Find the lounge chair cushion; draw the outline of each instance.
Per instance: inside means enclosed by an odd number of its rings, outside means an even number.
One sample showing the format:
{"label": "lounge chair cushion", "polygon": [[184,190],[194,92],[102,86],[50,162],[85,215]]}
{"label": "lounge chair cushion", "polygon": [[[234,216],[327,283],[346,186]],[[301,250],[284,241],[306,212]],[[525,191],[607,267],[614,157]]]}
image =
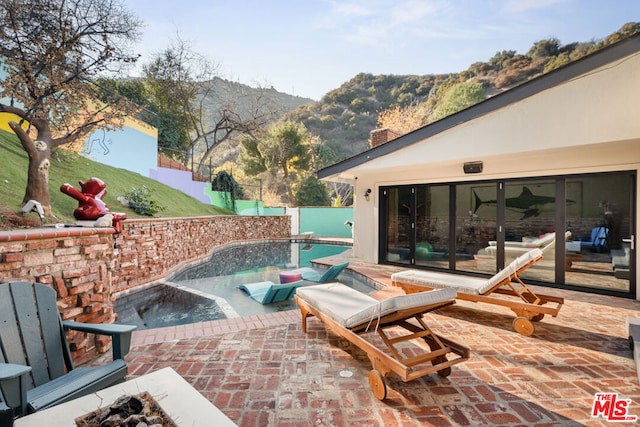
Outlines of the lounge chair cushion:
{"label": "lounge chair cushion", "polygon": [[488,280],[483,278],[471,277],[454,274],[420,270],[409,270],[392,274],[391,279],[395,282],[419,285],[431,288],[449,288],[464,293],[478,295],[484,294],[507,279],[530,262],[543,255],[542,251],[536,248],[525,253],[514,260],[502,270]]}
{"label": "lounge chair cushion", "polygon": [[[552,232],[541,236],[538,238],[530,240],[526,240],[521,242],[505,241],[504,246],[505,254],[513,256],[526,253],[528,251],[534,248],[540,248],[543,252],[551,251],[556,245],[556,232]],[[497,251],[497,241],[489,241],[489,245],[483,251],[487,254],[495,256]],[[572,233],[568,230],[565,234],[565,242],[569,239]]]}
{"label": "lounge chair cushion", "polygon": [[419,270],[409,270],[392,274],[392,280],[395,282],[423,286],[430,288],[443,288],[452,289],[458,292],[478,295],[485,292],[489,287],[487,279],[440,272]]}
{"label": "lounge chair cushion", "polygon": [[435,291],[429,291],[406,295],[397,296],[380,301],[375,299],[341,283],[331,283],[301,287],[297,291],[297,297],[303,300],[345,328],[352,328],[372,321],[400,310],[431,305],[454,299],[456,295],[455,289],[443,289]]}

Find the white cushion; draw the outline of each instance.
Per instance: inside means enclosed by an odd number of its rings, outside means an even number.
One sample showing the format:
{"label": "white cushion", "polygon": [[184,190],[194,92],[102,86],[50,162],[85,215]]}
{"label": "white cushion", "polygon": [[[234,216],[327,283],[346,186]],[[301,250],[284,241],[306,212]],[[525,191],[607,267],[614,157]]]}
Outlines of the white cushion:
{"label": "white cushion", "polygon": [[379,301],[352,288],[340,283],[325,284],[308,286],[298,288],[296,295],[320,312],[344,327],[351,328],[371,321],[375,324],[377,319],[400,310],[431,305],[455,299],[456,293],[453,289],[445,289],[434,291],[428,291],[394,297]]}
{"label": "white cushion", "polygon": [[485,291],[487,284],[487,279],[432,271],[414,270],[408,270],[398,273],[394,273],[391,277],[394,282],[428,287],[431,288],[452,289],[458,292],[473,294],[477,295]]}
{"label": "white cushion", "polygon": [[525,253],[517,258],[495,275],[489,279],[480,278],[448,273],[420,270],[409,270],[392,274],[391,278],[393,282],[425,286],[431,288],[449,288],[454,289],[458,292],[477,295],[483,294],[511,276],[527,264],[542,255],[542,251],[536,248]]}

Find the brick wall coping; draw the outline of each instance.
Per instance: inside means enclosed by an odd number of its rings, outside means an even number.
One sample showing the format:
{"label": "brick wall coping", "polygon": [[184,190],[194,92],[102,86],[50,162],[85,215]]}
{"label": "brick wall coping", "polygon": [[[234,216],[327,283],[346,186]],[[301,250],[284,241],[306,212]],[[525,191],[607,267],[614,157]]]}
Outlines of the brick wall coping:
{"label": "brick wall coping", "polygon": [[58,238],[74,237],[89,236],[99,234],[115,234],[115,229],[111,227],[84,227],[66,226],[62,228],[46,228],[28,229],[5,231],[0,231],[0,243],[5,242],[12,242],[47,239]]}
{"label": "brick wall coping", "polygon": [[[109,227],[86,227],[65,225],[62,227],[49,227],[3,231],[0,231],[0,243],[5,242],[13,242],[44,239],[86,236],[100,234],[116,234],[115,228]],[[181,217],[163,217],[162,221],[185,221],[220,217],[225,215],[209,216]],[[122,224],[131,225],[158,222],[158,218],[137,218],[123,221]]]}
{"label": "brick wall coping", "polygon": [[128,219],[122,222],[122,224],[130,225],[134,225],[137,223],[150,223],[157,222],[160,220],[164,222],[175,221],[187,221],[207,219],[214,219],[224,217],[226,216],[231,217],[238,217],[238,215],[208,215],[204,216],[200,216],[178,217],[168,217],[154,218],[156,217],[142,218]]}

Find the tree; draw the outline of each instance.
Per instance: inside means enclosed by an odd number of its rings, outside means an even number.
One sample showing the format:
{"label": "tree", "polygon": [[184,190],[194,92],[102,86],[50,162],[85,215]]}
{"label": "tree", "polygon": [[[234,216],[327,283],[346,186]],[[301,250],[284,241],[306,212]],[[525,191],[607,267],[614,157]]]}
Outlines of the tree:
{"label": "tree", "polygon": [[310,176],[295,186],[295,194],[297,206],[329,206],[329,193],[326,185],[313,176]]}
{"label": "tree", "polygon": [[98,126],[117,127],[122,125],[121,120],[133,107],[121,97],[109,97],[107,105],[96,101],[102,95],[98,87],[91,82],[101,74],[119,70],[137,60],[137,56],[129,52],[129,44],[138,38],[141,22],[116,0],[4,0],[0,4],[0,52],[3,70],[7,75],[0,83],[0,112],[11,113],[19,118],[18,122],[13,121],[8,124],[18,137],[29,158],[27,186],[23,203],[33,199],[41,203],[46,215],[50,215],[49,178],[50,157],[54,148],[70,143],[86,135]]}
{"label": "tree", "polygon": [[232,174],[224,170],[220,170],[215,176],[212,182],[212,190],[222,192],[225,202],[226,208],[236,212],[236,200],[240,198],[244,197],[243,190],[239,183],[235,179]]}
{"label": "tree", "polygon": [[312,157],[311,145],[313,138],[302,123],[287,121],[283,123],[277,123],[269,127],[266,132],[258,137],[248,136],[241,138],[241,142],[243,149],[240,156],[240,161],[244,171],[247,175],[254,176],[267,171],[274,173],[280,172],[285,183],[288,200],[294,202],[292,190],[292,185],[295,180],[293,175],[298,172],[304,175],[309,168]]}
{"label": "tree", "polygon": [[429,118],[431,122],[439,120],[473,105],[483,100],[485,96],[485,91],[481,82],[472,82],[470,83],[460,83],[456,84],[448,90],[442,99],[441,103],[437,106]]}
{"label": "tree", "polygon": [[556,38],[552,38],[550,39],[542,40],[535,42],[526,55],[533,58],[542,57],[554,57],[559,54],[560,46],[560,41]]}
{"label": "tree", "polygon": [[381,111],[378,116],[377,122],[378,128],[382,129],[386,128],[390,129],[399,134],[403,135],[419,128],[426,124],[426,110],[424,105],[419,105],[411,104],[404,107],[396,104],[388,109]]}
{"label": "tree", "polygon": [[516,50],[503,50],[496,53],[489,61],[489,65],[493,67],[497,70],[500,70],[505,62],[506,61],[512,58],[516,55]]}
{"label": "tree", "polygon": [[102,94],[100,100],[108,104],[110,98],[119,96],[123,97],[137,105],[140,109],[135,112],[135,118],[156,128],[160,131],[164,128],[160,125],[163,119],[158,113],[157,107],[151,103],[149,91],[143,80],[138,78],[117,78],[101,77],[94,82],[100,87]]}
{"label": "tree", "polygon": [[172,44],[143,67],[145,81],[150,90],[151,100],[157,107],[161,120],[159,143],[161,149],[179,150],[183,152],[182,161],[186,165],[197,156],[200,160],[199,167],[191,166],[201,174],[206,161],[216,147],[236,134],[253,133],[275,118],[275,108],[264,92],[252,99],[247,100],[237,84],[238,92],[228,94],[222,89],[216,66],[198,53],[193,51],[188,43],[178,36]]}
{"label": "tree", "polygon": [[563,66],[571,62],[571,58],[569,52],[564,52],[551,59],[547,62],[545,66],[544,71],[546,73]]}
{"label": "tree", "polygon": [[329,186],[331,190],[331,196],[332,206],[336,207],[345,206],[349,206],[353,204],[353,186],[346,183],[330,182]]}

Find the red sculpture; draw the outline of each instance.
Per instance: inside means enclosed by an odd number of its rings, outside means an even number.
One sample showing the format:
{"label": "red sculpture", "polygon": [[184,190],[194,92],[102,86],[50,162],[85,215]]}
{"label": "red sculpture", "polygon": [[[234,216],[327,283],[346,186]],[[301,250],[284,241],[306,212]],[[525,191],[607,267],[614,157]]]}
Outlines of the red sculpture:
{"label": "red sculpture", "polygon": [[107,206],[102,199],[106,194],[106,184],[98,178],[92,177],[87,182],[78,181],[81,188],[80,192],[67,182],[60,187],[60,191],[78,200],[79,206],[73,212],[74,217],[78,220],[84,220],[93,221],[108,214],[113,215],[113,225],[120,232],[119,221],[126,219],[126,214],[122,213],[116,213],[110,212]]}

